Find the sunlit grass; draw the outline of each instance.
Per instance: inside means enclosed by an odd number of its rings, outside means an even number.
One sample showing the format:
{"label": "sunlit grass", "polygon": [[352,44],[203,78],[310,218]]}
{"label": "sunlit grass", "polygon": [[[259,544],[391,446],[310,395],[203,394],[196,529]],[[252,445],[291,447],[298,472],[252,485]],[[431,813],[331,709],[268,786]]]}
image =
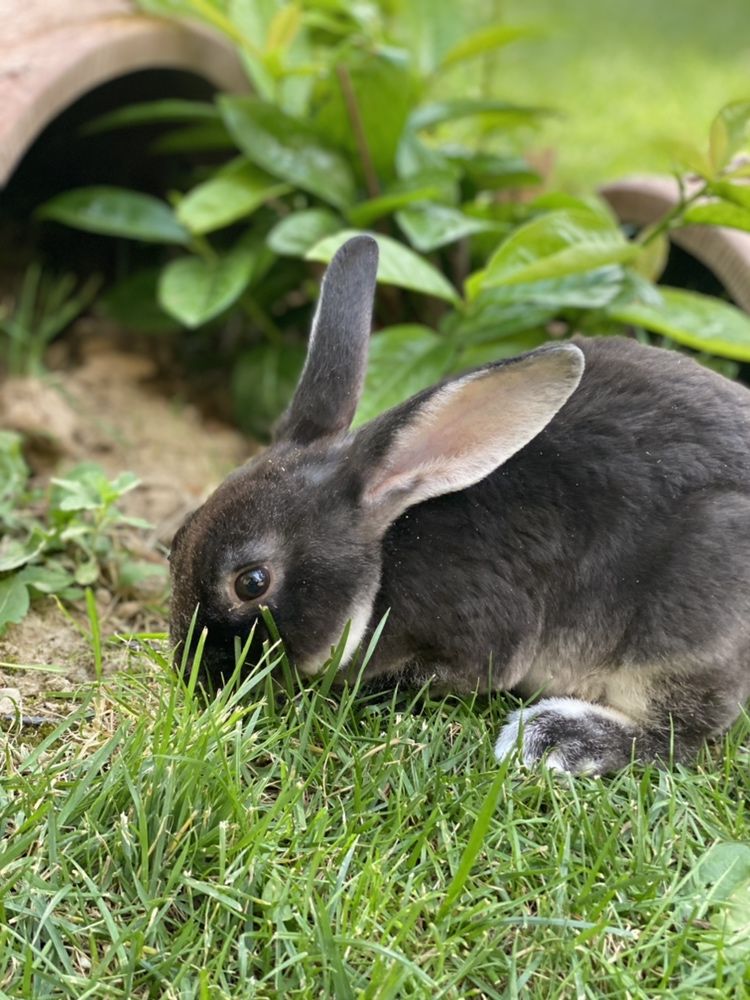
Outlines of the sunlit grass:
{"label": "sunlit grass", "polygon": [[698,863],[713,843],[748,840],[750,779],[747,724],[703,755],[697,768],[672,772],[636,766],[611,779],[561,778],[494,762],[491,742],[509,706],[503,698],[473,703],[418,694],[371,697],[352,691],[331,695],[329,674],[310,686],[273,680],[280,659],[274,651],[242,684],[232,684],[206,704],[194,688],[195,672],[186,684],[174,676],[157,642],[133,651],[131,668],[82,692],[77,711],[34,745],[25,731],[8,733],[0,805],[0,993],[12,997],[452,997],[721,997],[746,995],[748,953],[721,922],[721,907],[695,873]]}
{"label": "sunlit grass", "polygon": [[678,3],[655,3],[650,0],[597,0],[566,0],[503,0],[493,6],[501,18],[516,23],[537,23],[544,29],[544,37],[524,41],[506,49],[498,58],[491,78],[498,95],[537,104],[554,103],[564,114],[550,122],[538,143],[555,148],[560,179],[567,185],[583,190],[602,181],[628,172],[669,169],[671,163],[663,148],[664,140],[673,139],[705,145],[711,118],[725,102],[750,97],[750,6],[743,0],[724,0],[719,4],[708,4],[703,0],[682,0]]}

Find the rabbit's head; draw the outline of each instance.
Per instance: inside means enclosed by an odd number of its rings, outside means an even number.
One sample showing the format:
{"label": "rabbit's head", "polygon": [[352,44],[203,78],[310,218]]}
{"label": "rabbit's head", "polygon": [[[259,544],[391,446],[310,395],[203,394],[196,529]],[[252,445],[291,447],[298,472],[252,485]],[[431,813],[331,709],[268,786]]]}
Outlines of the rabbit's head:
{"label": "rabbit's head", "polygon": [[[412,505],[471,486],[490,473],[541,431],[577,386],[584,365],[581,351],[571,344],[557,345],[462,375],[425,390],[350,434],[349,430],[361,393],[366,365],[378,256],[376,242],[362,235],[345,243],[328,266],[312,328],[307,358],[294,398],[278,425],[272,447],[231,474],[176,533],[171,552],[172,599],[171,633],[179,654],[197,606],[195,638],[208,626],[202,665],[216,678],[234,669],[236,636],[243,644],[255,624],[255,636],[246,663],[257,663],[266,634],[260,609],[269,608],[291,658],[304,673],[318,671],[350,622],[342,664],[350,660],[368,629],[381,579],[382,543],[388,527]],[[427,545],[441,544],[439,539],[424,539]]]}

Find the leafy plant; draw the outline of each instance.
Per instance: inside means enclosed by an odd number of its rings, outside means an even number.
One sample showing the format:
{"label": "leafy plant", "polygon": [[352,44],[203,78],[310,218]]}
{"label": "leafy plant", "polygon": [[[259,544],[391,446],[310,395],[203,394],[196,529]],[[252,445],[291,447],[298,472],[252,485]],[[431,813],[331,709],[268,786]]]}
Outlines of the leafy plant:
{"label": "leafy plant", "polygon": [[[622,331],[629,324],[693,349],[741,361],[750,360],[750,319],[727,303],[677,289],[657,289],[669,229],[686,224],[719,224],[750,228],[750,189],[739,183],[747,169],[734,166],[733,156],[747,145],[750,103],[740,101],[721,110],[712,127],[708,154],[691,154],[691,167],[702,179],[660,223],[629,239],[600,200],[556,194],[519,198],[518,191],[541,180],[519,153],[525,135],[548,110],[510,104],[482,91],[482,73],[472,95],[450,84],[456,66],[474,67],[506,45],[533,33],[529,26],[469,25],[467,11],[438,0],[427,10],[416,0],[351,6],[336,0],[262,3],[251,0],[142,0],[153,13],[201,18],[226,35],[239,50],[254,89],[253,96],[221,95],[215,102],[159,101],[120,109],[91,124],[97,130],[157,122],[177,123],[158,140],[156,153],[192,151],[196,156],[196,185],[165,200],[121,189],[96,187],[64,192],[40,208],[41,216],[97,232],[162,243],[172,248],[155,285],[161,309],[186,327],[197,328],[238,309],[246,318],[232,382],[242,424],[261,434],[283,404],[301,363],[300,343],[315,290],[306,261],[325,262],[353,232],[372,231],[381,246],[380,282],[392,287],[379,298],[373,365],[390,376],[368,381],[360,419],[451,371],[534,347],[555,334]],[[222,160],[216,168],[199,165],[207,150]]]}
{"label": "leafy plant", "polygon": [[750,943],[747,932],[750,921],[750,846],[744,842],[716,842],[705,852],[694,869],[692,878],[694,893],[687,898],[693,909],[707,910],[711,916],[710,925],[726,936],[725,953],[728,959],[747,959],[750,954]]}
{"label": "leafy plant", "polygon": [[53,479],[47,492],[31,485],[29,471],[22,454],[20,436],[0,430],[0,635],[8,624],[20,622],[26,616],[32,597],[53,594],[68,600],[81,599],[85,588],[102,582],[113,589],[127,589],[145,577],[164,572],[159,565],[134,560],[122,539],[123,529],[142,529],[150,527],[144,520],[124,515],[117,507],[118,501],[139,484],[133,473],[123,472],[110,482],[98,465],[87,463],[78,465],[61,478]]}
{"label": "leafy plant", "polygon": [[79,286],[75,276],[71,274],[53,277],[44,273],[40,264],[34,261],[26,270],[13,309],[0,316],[0,357],[9,375],[39,375],[43,370],[43,355],[50,342],[91,304],[100,286],[99,278],[92,278]]}

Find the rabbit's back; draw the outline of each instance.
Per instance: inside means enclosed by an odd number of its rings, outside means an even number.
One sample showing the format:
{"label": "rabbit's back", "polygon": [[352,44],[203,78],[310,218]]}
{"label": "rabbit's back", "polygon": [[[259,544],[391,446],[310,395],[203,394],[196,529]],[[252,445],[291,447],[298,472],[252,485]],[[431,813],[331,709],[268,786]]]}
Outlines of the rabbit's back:
{"label": "rabbit's back", "polygon": [[567,665],[576,673],[616,662],[647,663],[676,651],[678,656],[734,630],[738,616],[750,617],[750,392],[676,352],[648,348],[623,338],[579,339],[587,365],[578,389],[543,432],[476,487],[428,501],[410,510],[392,526],[385,539],[383,577],[375,615],[390,609],[389,640],[382,643],[382,662],[400,657],[413,664],[446,663],[444,686],[457,689],[520,686],[530,694],[551,661],[563,679]]}
{"label": "rabbit's back", "polygon": [[624,338],[576,339],[585,356],[586,368],[579,388],[542,435],[555,445],[565,447],[567,464],[604,462],[611,475],[619,479],[633,475],[660,483],[669,496],[710,483],[750,484],[750,391],[677,352],[648,347]]}

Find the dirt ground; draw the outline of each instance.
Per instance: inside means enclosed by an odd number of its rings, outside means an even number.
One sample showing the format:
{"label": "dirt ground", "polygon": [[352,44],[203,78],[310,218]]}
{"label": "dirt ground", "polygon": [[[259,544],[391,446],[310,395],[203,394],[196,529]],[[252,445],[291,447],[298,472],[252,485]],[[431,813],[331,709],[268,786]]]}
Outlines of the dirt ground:
{"label": "dirt ground", "polygon": [[[203,418],[192,405],[175,402],[166,392],[155,361],[146,354],[133,354],[118,346],[117,340],[83,324],[76,333],[76,367],[54,371],[42,380],[25,379],[0,381],[0,428],[20,431],[28,442],[27,459],[41,480],[81,461],[97,461],[111,477],[127,469],[139,476],[142,484],[119,503],[125,511],[150,521],[153,531],[139,535],[139,558],[167,564],[165,553],[172,536],[186,514],[197,505],[233,467],[245,460],[254,448],[234,429]],[[25,709],[33,702],[35,711],[43,711],[44,692],[66,692],[93,677],[94,661],[88,638],[78,630],[86,621],[79,612],[63,613],[51,598],[35,602],[22,624],[11,626],[0,639],[0,715],[3,699],[21,697]],[[95,593],[104,635],[138,631],[166,631],[163,583],[159,584],[160,593],[148,592],[124,598],[101,588]],[[107,646],[105,670],[116,669],[127,661],[127,645]]]}

